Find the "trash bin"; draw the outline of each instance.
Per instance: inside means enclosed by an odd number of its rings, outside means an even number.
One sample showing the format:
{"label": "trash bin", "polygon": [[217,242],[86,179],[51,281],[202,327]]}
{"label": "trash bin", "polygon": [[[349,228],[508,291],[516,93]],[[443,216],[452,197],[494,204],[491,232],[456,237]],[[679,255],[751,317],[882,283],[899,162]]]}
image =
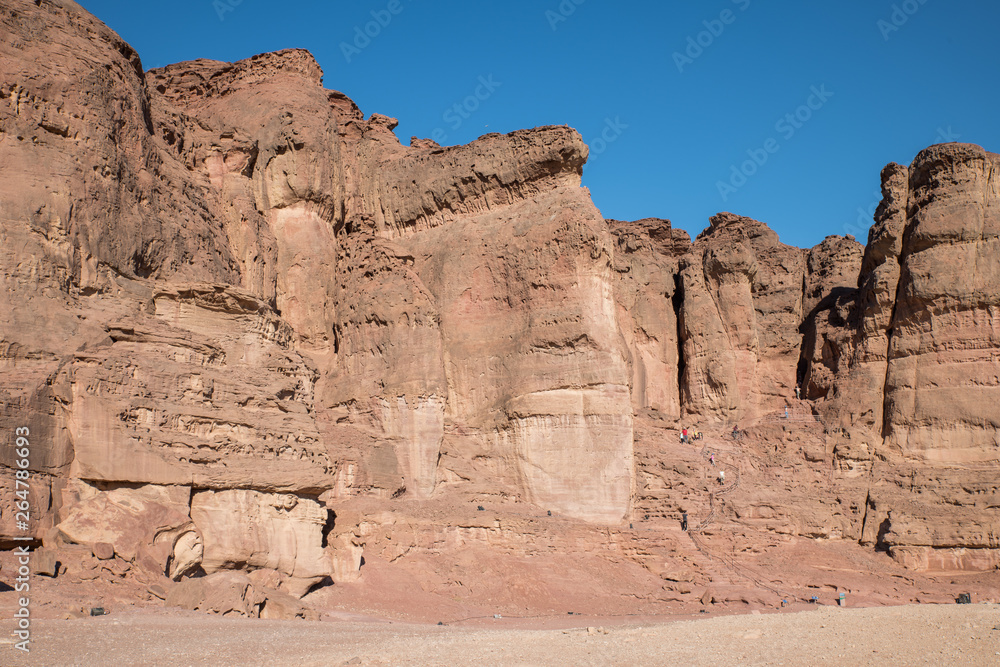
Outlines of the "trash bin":
{"label": "trash bin", "polygon": [[839,596],[839,606],[843,607],[847,605],[846,604],[845,593],[840,593]]}

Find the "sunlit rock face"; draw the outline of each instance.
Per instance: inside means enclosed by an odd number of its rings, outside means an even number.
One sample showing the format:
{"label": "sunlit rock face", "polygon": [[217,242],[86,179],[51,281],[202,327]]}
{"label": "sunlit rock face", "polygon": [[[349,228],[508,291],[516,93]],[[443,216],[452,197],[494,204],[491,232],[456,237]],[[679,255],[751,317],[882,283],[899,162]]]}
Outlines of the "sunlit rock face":
{"label": "sunlit rock face", "polygon": [[[856,539],[890,548],[899,561],[925,568],[973,568],[995,562],[995,490],[988,485],[998,459],[997,420],[1000,290],[997,156],[965,143],[929,147],[908,167],[889,165],[883,172],[883,198],[867,246],[835,236],[809,251],[784,245],[763,222],[720,212],[694,241],[663,219],[605,220],[580,184],[588,149],[574,130],[560,125],[484,136],[464,146],[442,147],[426,139],[400,144],[392,117],[363,114],[347,96],[323,87],[321,70],[309,52],[292,49],[229,63],[199,59],[144,72],[136,52],[73,2],[15,2],[0,11],[0,428],[29,430],[32,441],[32,535],[57,549],[100,542],[154,580],[241,568],[297,596],[327,577],[356,581],[368,537],[381,533],[345,509],[358,499],[411,509],[442,500],[464,508],[493,500],[595,526],[628,526],[640,498],[665,517],[691,498],[676,496],[661,449],[668,428],[698,423],[716,428],[772,423],[789,407],[814,429],[802,437],[805,460],[841,470],[861,496],[844,515],[835,491],[781,486],[741,505],[769,532]],[[0,448],[3,507],[13,503],[14,453]],[[19,534],[5,511],[0,539]],[[903,472],[927,481],[907,489]]]}
{"label": "sunlit rock face", "polygon": [[694,417],[732,423],[754,419],[784,407],[793,396],[801,345],[802,295],[806,251],[779,243],[777,235],[761,222],[724,212],[711,218],[711,226],[697,237],[690,253],[684,258],[680,274],[682,291],[680,324],[684,369],[680,387],[685,412]]}
{"label": "sunlit rock face", "polygon": [[970,144],[944,144],[923,150],[909,168],[889,164],[882,172],[884,199],[877,212],[861,270],[852,358],[835,385],[841,419],[866,423],[884,436],[886,445],[906,456],[940,463],[993,462],[1000,458],[999,417],[993,407],[1000,396],[998,357],[1000,353],[1000,254],[1000,187],[995,179],[1000,157]]}
{"label": "sunlit rock face", "polygon": [[[42,442],[31,464],[45,476],[34,493],[60,498],[67,479],[85,480],[98,495],[139,484],[190,489],[191,501],[229,492],[288,495],[303,507],[322,494],[338,499],[360,494],[424,499],[470,486],[500,488],[530,502],[590,521],[619,523],[629,511],[632,485],[631,371],[615,303],[610,231],[579,184],[587,149],[576,132],[561,126],[484,137],[468,146],[441,148],[428,141],[404,147],[392,132],[395,120],[377,114],[366,120],[349,98],[322,87],[322,72],[310,54],[293,49],[233,63],[199,60],[143,72],[138,57],[119,37],[71,2],[17,5],[3,19],[5,84],[2,94],[3,222],[3,276],[4,425],[26,423]],[[247,526],[205,519],[175,537],[186,560],[257,563],[219,547]],[[66,520],[77,501],[70,501],[34,526],[37,536]],[[327,522],[309,520],[301,527],[321,538]],[[219,507],[268,506],[235,500]],[[276,569],[292,577],[296,566],[283,562]],[[53,42],[76,47],[48,54]]]}
{"label": "sunlit rock face", "polygon": [[1000,399],[1000,184],[996,179],[1000,166],[1000,157],[970,145],[955,144],[929,148],[918,155],[910,169],[907,224],[900,259],[901,274],[893,316],[886,384],[884,427],[888,444],[912,455],[936,461],[995,461],[1000,453],[997,431],[1000,426],[1000,413],[992,408]]}

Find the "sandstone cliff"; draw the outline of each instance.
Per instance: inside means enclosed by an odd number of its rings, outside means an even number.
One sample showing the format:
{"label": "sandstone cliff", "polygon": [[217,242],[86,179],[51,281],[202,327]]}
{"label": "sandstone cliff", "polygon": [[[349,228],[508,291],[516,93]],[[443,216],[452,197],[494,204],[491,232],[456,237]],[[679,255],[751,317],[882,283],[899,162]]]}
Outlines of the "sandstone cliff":
{"label": "sandstone cliff", "polygon": [[[855,347],[858,358],[847,369],[838,385],[846,415],[858,414],[884,438],[888,446],[907,456],[949,463],[997,460],[1000,450],[997,438],[998,414],[988,407],[999,397],[997,305],[1000,299],[998,254],[1000,239],[1000,190],[996,180],[1000,158],[974,145],[950,144],[931,147],[920,153],[908,169],[892,163],[883,172],[883,201],[878,210],[862,266]],[[869,394],[860,399],[874,412],[862,413],[851,400],[856,385]]]}
{"label": "sandstone cliff", "polygon": [[[318,582],[356,580],[365,550],[391,563],[406,554],[453,553],[503,543],[523,558],[604,539],[584,522],[605,526],[616,557],[670,581],[706,578],[696,557],[662,535],[633,551],[623,527],[636,519],[672,521],[683,510],[759,534],[844,539],[883,549],[915,569],[988,569],[1000,562],[995,477],[1000,458],[996,409],[1000,347],[1000,222],[996,155],[966,143],[930,147],[908,168],[890,164],[883,172],[883,197],[867,246],[835,236],[809,251],[784,245],[764,223],[721,212],[694,241],[662,219],[605,221],[579,183],[588,148],[571,128],[553,126],[485,136],[463,147],[397,141],[392,117],[364,115],[348,97],[323,87],[320,67],[307,51],[287,50],[232,63],[198,60],[144,72],[136,53],[108,28],[70,1],[7,2],[0,11],[0,280],[0,430],[30,429],[33,512],[29,535],[61,555],[71,577],[86,578],[109,544],[118,573],[150,582],[234,569],[252,572],[256,583],[300,596]],[[677,461],[675,427],[712,428],[712,445],[748,483],[717,504],[701,460]],[[555,512],[567,533],[546,537],[533,518],[500,524],[456,511],[483,503],[513,513]],[[6,448],[0,454],[2,541],[20,534],[11,515],[16,457]],[[750,428],[749,441],[725,446],[717,437],[734,422]],[[667,548],[681,564],[663,569],[650,554]]]}

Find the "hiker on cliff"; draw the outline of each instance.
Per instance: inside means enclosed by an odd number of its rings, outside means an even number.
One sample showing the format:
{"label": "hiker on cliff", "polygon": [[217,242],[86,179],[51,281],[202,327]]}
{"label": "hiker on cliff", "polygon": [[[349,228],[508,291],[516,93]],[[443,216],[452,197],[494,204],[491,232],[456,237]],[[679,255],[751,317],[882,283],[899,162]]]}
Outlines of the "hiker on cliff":
{"label": "hiker on cliff", "polygon": [[725,473],[724,469],[719,471],[718,480],[719,484],[722,485],[725,483]]}
{"label": "hiker on cliff", "polygon": [[797,400],[801,400],[801,390],[799,386],[796,386],[795,390],[796,398]]}
{"label": "hiker on cliff", "polygon": [[712,466],[715,466],[715,460],[714,453],[711,453],[709,459]]}
{"label": "hiker on cliff", "polygon": [[687,531],[688,529],[688,515],[685,511],[684,513],[682,513],[681,527],[683,531]]}
{"label": "hiker on cliff", "polygon": [[688,444],[688,432],[687,428],[683,428],[685,429],[682,429],[681,442],[686,444],[687,442]]}
{"label": "hiker on cliff", "polygon": [[788,408],[786,405],[784,412],[784,418],[788,420],[789,416]]}
{"label": "hiker on cliff", "polygon": [[732,431],[732,437],[735,441],[739,436],[739,432],[738,425],[734,424]]}

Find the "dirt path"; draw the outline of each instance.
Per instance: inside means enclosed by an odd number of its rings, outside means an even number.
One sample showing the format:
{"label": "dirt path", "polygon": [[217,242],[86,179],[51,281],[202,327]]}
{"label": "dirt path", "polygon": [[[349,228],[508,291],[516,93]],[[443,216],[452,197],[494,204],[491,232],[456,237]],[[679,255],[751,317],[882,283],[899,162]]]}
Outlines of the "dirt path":
{"label": "dirt path", "polygon": [[1000,606],[992,604],[968,605],[920,605],[859,609],[824,607],[793,613],[733,615],[653,624],[525,629],[525,621],[492,618],[476,627],[433,626],[383,621],[330,620],[309,623],[230,619],[187,613],[138,613],[68,621],[44,620],[34,624],[32,651],[26,660],[12,645],[10,620],[0,622],[0,665],[449,665],[827,665],[1000,665]]}

